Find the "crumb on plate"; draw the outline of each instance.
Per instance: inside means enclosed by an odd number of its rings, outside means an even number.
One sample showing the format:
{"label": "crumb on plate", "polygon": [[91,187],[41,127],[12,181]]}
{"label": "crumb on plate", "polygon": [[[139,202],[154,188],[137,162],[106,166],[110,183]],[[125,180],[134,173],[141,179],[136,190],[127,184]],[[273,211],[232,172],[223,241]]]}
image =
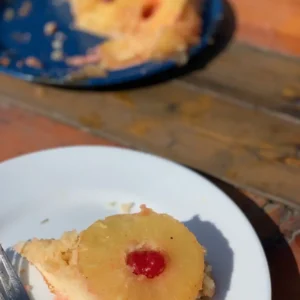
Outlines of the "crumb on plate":
{"label": "crumb on plate", "polygon": [[66,39],[66,35],[62,32],[58,31],[56,33],[55,31],[54,38],[57,40],[62,40],[62,41]]}
{"label": "crumb on plate", "polygon": [[55,49],[62,49],[63,47],[63,40],[58,39],[54,39],[51,44],[52,48]]}
{"label": "crumb on plate", "polygon": [[128,214],[130,214],[135,204],[134,202],[129,202],[131,203],[125,203],[121,204],[121,213]]}
{"label": "crumb on plate", "polygon": [[32,5],[31,1],[24,1],[18,11],[18,15],[22,17],[24,17],[28,16],[31,11],[32,7]]}
{"label": "crumb on plate", "polygon": [[[92,64],[96,64],[100,62],[100,57],[99,53],[95,52],[96,53],[88,53],[85,55],[78,55],[69,57],[66,59],[66,63],[70,66],[74,66],[77,67]],[[98,68],[99,70],[99,65]]]}
{"label": "crumb on plate", "polygon": [[60,50],[55,50],[51,52],[51,60],[56,61],[62,61],[64,57],[64,53]]}
{"label": "crumb on plate", "polygon": [[15,14],[15,12],[13,8],[7,8],[4,13],[4,20],[8,22],[9,21],[10,21],[14,18]]}
{"label": "crumb on plate", "polygon": [[7,67],[10,63],[10,59],[6,57],[0,57],[0,65],[3,66]]}
{"label": "crumb on plate", "polygon": [[42,220],[40,224],[45,224],[49,222],[49,218],[45,218],[47,219]]}
{"label": "crumb on plate", "polygon": [[212,276],[212,267],[206,263],[205,268],[203,284],[203,288],[201,292],[199,294],[196,300],[211,300],[215,294],[216,288],[215,283]]}
{"label": "crumb on plate", "polygon": [[47,22],[44,26],[44,34],[47,36],[52,36],[57,30],[57,23],[53,21],[49,21],[51,22]]}
{"label": "crumb on plate", "polygon": [[28,67],[30,67],[38,69],[42,68],[43,65],[42,64],[40,60],[35,57],[31,56],[30,56],[26,58],[25,63]]}

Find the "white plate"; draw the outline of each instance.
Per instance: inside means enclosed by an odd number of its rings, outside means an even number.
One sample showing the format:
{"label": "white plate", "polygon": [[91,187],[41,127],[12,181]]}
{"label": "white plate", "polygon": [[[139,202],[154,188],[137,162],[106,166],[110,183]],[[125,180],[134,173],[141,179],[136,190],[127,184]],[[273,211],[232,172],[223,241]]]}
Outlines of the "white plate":
{"label": "white plate", "polygon": [[[21,240],[25,240],[35,237],[44,238],[59,237],[63,231],[74,229],[82,230],[97,219],[119,212],[121,203],[135,202],[135,210],[143,203],[160,212],[166,212],[183,222],[193,231],[199,240],[208,250],[207,260],[212,265],[217,286],[217,294],[214,300],[271,300],[271,293],[269,271],[263,250],[253,229],[243,214],[225,194],[205,179],[193,172],[179,165],[154,156],[129,150],[107,147],[71,147],[40,152],[20,157],[0,164],[0,189],[1,193],[0,226],[0,240],[6,248]],[[33,286],[32,293],[34,299],[50,300],[52,297],[38,272],[32,267],[28,268],[24,260],[14,261],[19,269],[24,268],[22,278]],[[42,224],[45,219],[50,220]],[[111,205],[116,202],[116,206]]]}

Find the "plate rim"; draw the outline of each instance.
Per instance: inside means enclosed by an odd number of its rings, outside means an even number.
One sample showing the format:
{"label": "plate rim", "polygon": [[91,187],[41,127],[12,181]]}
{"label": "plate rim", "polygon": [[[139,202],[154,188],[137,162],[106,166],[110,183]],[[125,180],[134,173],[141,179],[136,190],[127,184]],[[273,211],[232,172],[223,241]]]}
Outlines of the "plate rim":
{"label": "plate rim", "polygon": [[210,188],[214,189],[218,193],[222,196],[222,199],[228,203],[242,218],[244,222],[247,226],[249,231],[253,237],[258,247],[259,252],[263,260],[263,265],[266,290],[268,294],[268,300],[272,300],[272,286],[271,275],[267,257],[259,238],[253,226],[246,216],[230,196],[229,196],[221,189],[211,181],[206,178],[202,175],[193,170],[186,166],[176,162],[164,157],[151,153],[128,148],[124,147],[113,146],[107,145],[76,145],[74,146],[66,146],[49,148],[45,149],[23,154],[0,162],[0,172],[3,165],[6,165],[26,159],[30,159],[31,157],[47,155],[49,153],[53,153],[74,151],[96,151],[100,150],[121,152],[140,156],[141,157],[147,157],[155,160],[159,162],[159,163],[168,164],[179,169],[196,178],[196,177]]}

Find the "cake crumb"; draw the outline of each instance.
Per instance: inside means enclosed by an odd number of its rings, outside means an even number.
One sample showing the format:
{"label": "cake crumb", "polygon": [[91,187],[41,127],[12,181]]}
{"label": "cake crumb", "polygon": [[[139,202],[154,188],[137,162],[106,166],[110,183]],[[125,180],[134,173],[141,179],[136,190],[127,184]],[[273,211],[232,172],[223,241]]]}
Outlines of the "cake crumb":
{"label": "cake crumb", "polygon": [[19,11],[18,12],[19,16],[24,17],[28,16],[31,11],[32,7],[32,5],[31,1],[24,1],[19,9]]}
{"label": "cake crumb", "polygon": [[60,50],[55,50],[51,52],[51,60],[56,61],[62,61],[64,57],[64,55],[62,51]]}
{"label": "cake crumb", "polygon": [[63,47],[63,40],[59,39],[54,39],[51,44],[52,48],[57,50],[58,49],[62,49]]}
{"label": "cake crumb", "polygon": [[215,283],[212,276],[212,268],[210,265],[206,264],[205,267],[204,275],[203,284],[202,290],[200,291],[196,300],[211,300],[215,294],[216,288]]}
{"label": "cake crumb", "polygon": [[42,220],[40,224],[45,224],[49,222],[49,218],[44,219],[43,222]]}
{"label": "cake crumb", "polygon": [[4,13],[4,21],[8,21],[7,22],[12,20],[14,18],[15,14],[15,13],[14,9],[10,8],[7,8]]}
{"label": "cake crumb", "polygon": [[[66,59],[66,63],[70,66],[77,67],[93,64],[93,67],[95,67],[94,63],[95,64],[98,64],[100,60],[100,56],[99,53],[89,53],[85,55],[78,55],[69,57]],[[102,68],[101,67],[97,65],[96,65],[96,69],[98,70]]]}
{"label": "cake crumb", "polygon": [[128,214],[130,214],[132,210],[133,206],[134,208],[135,203],[131,202],[129,203],[125,203],[121,204],[121,213]]}
{"label": "cake crumb", "polygon": [[44,27],[44,33],[46,36],[50,36],[54,34],[57,30],[57,23],[56,23],[52,21],[48,22],[47,22]]}
{"label": "cake crumb", "polygon": [[90,65],[83,66],[81,69],[71,72],[70,72],[66,78],[66,79],[70,81],[83,80],[88,78],[105,77],[107,76],[107,73],[105,69],[101,68],[102,67],[98,65],[94,65],[90,64]]}
{"label": "cake crumb", "polygon": [[57,41],[58,40],[64,41],[66,39],[66,35],[62,32],[58,31],[59,32],[55,32],[54,37]]}
{"label": "cake crumb", "polygon": [[153,211],[153,210],[149,208],[144,204],[143,204],[141,205],[140,206],[140,210],[141,210],[139,214],[144,215],[142,216],[147,216],[151,214]]}
{"label": "cake crumb", "polygon": [[42,64],[40,60],[35,57],[31,56],[29,57],[27,57],[25,61],[25,64],[29,67],[35,68],[38,69],[42,68]]}
{"label": "cake crumb", "polygon": [[6,57],[0,57],[0,65],[6,67],[10,64],[10,59]]}

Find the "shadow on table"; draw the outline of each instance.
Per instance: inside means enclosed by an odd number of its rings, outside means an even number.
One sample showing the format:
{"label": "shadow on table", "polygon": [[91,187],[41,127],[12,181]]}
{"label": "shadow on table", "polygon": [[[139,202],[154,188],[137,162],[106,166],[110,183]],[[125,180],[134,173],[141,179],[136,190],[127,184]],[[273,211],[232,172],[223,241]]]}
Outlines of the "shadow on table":
{"label": "shadow on table", "polygon": [[228,0],[224,0],[224,17],[220,22],[212,39],[213,43],[204,49],[192,58],[188,64],[180,68],[173,68],[155,75],[150,76],[143,79],[134,81],[129,83],[120,84],[109,87],[89,87],[85,88],[66,86],[60,88],[67,88],[79,90],[92,91],[114,91],[134,89],[153,85],[165,82],[182,76],[197,70],[203,69],[221,53],[222,53],[229,44],[233,37],[236,29],[236,21],[235,14],[231,5]]}
{"label": "shadow on table", "polygon": [[266,254],[268,261],[270,270],[272,285],[272,300],[300,300],[300,278],[296,260],[289,245],[277,226],[269,216],[265,213],[263,209],[258,206],[250,199],[234,187],[218,180],[209,178],[212,181],[224,191],[239,207],[244,213],[253,226],[260,239]]}
{"label": "shadow on table", "polygon": [[228,292],[230,288],[231,279],[233,270],[234,254],[228,243],[227,239],[223,236],[222,232],[212,223],[206,221],[202,221],[197,214],[191,220],[184,222],[185,226],[192,232],[194,233],[199,242],[206,248],[207,252],[206,261],[207,259],[208,264],[212,266],[214,279],[216,280],[216,298],[220,300],[225,300]]}

